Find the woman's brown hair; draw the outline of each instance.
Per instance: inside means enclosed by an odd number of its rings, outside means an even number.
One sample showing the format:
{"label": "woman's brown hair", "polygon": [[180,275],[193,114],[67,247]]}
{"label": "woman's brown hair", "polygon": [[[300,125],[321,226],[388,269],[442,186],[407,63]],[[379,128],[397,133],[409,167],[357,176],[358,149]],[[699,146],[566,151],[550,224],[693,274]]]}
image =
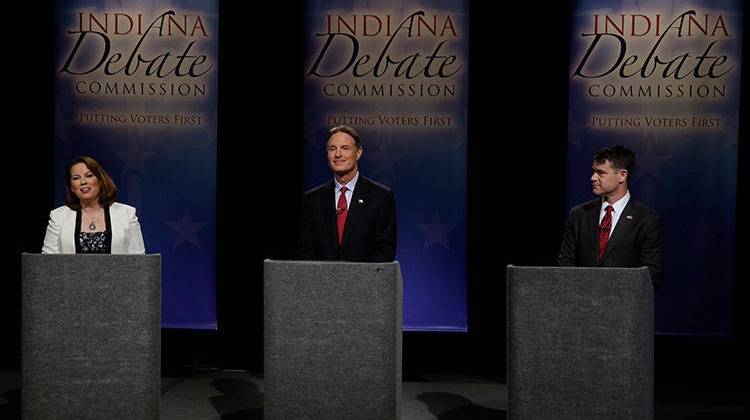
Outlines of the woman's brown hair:
{"label": "woman's brown hair", "polygon": [[102,207],[107,207],[116,201],[117,188],[113,180],[98,162],[94,159],[88,156],[79,156],[71,161],[67,166],[65,171],[66,199],[66,203],[69,208],[76,210],[80,210],[80,200],[71,190],[70,184],[71,178],[71,168],[76,164],[81,163],[85,164],[89,171],[97,177],[100,188],[98,199],[99,203]]}

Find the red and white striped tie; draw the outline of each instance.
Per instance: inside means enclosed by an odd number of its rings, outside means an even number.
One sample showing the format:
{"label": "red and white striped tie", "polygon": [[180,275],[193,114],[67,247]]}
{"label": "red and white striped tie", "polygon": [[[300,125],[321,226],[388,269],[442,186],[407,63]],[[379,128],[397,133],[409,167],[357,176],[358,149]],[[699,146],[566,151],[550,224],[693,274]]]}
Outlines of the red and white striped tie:
{"label": "red and white striped tie", "polygon": [[609,240],[612,222],[612,213],[614,209],[612,205],[608,205],[605,209],[606,213],[602,220],[600,225],[599,236],[599,260],[601,260],[607,248],[608,242]]}

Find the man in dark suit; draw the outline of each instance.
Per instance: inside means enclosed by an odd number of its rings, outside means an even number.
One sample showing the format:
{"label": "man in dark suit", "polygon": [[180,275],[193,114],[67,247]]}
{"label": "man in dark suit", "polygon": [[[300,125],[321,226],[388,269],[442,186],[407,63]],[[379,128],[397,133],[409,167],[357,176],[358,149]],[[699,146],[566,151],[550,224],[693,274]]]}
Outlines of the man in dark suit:
{"label": "man in dark suit", "polygon": [[662,221],[660,215],[643,204],[631,198],[628,188],[628,180],[632,175],[636,157],[631,150],[621,144],[599,150],[594,156],[592,181],[592,192],[600,198],[575,206],[571,211],[567,221],[558,259],[558,266],[609,267],[648,267],[654,284],[659,284],[662,275],[663,253]]}
{"label": "man in dark suit", "polygon": [[333,179],[305,193],[303,200],[297,254],[297,258],[305,260],[333,260],[363,262],[390,262],[394,260],[396,251],[396,216],[394,195],[390,189],[359,174],[358,169],[358,162],[363,152],[358,133],[353,128],[346,126],[338,126],[331,129],[327,145],[327,157],[329,166],[333,174]]}

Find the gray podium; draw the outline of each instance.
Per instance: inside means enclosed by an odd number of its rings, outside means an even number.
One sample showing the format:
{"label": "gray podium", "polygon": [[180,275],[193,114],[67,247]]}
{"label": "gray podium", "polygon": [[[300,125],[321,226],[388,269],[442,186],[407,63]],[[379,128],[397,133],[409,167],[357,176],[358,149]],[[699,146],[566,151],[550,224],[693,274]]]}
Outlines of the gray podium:
{"label": "gray podium", "polygon": [[508,266],[507,273],[509,419],[598,419],[653,419],[653,362],[654,300],[652,283],[647,269],[608,268],[520,267]]}
{"label": "gray podium", "polygon": [[160,383],[161,259],[160,255],[52,255],[22,254],[22,410],[24,419],[155,419],[159,417]]}
{"label": "gray podium", "polygon": [[368,263],[277,261],[266,260],[264,270],[264,417],[268,420],[307,419],[400,419],[401,384],[402,284],[399,263]]}

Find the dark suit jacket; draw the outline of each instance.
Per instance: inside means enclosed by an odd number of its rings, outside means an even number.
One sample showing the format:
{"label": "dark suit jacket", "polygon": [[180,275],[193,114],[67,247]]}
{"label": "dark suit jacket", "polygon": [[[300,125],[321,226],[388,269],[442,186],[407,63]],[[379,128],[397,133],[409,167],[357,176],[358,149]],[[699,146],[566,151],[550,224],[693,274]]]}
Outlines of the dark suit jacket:
{"label": "dark suit jacket", "polygon": [[660,215],[643,204],[631,198],[621,214],[613,232],[611,233],[609,243],[601,261],[598,260],[599,235],[599,217],[602,199],[596,199],[572,208],[567,221],[558,259],[558,265],[563,266],[596,267],[648,267],[654,284],[657,285],[661,279],[663,263],[663,246],[662,223]]}
{"label": "dark suit jacket", "polygon": [[364,262],[391,262],[395,259],[397,237],[395,201],[393,192],[385,186],[360,175],[354,190],[348,212],[341,247],[338,242],[335,203],[335,184],[333,180],[307,192],[303,198],[299,240],[297,248],[297,258],[304,260],[334,260]]}

